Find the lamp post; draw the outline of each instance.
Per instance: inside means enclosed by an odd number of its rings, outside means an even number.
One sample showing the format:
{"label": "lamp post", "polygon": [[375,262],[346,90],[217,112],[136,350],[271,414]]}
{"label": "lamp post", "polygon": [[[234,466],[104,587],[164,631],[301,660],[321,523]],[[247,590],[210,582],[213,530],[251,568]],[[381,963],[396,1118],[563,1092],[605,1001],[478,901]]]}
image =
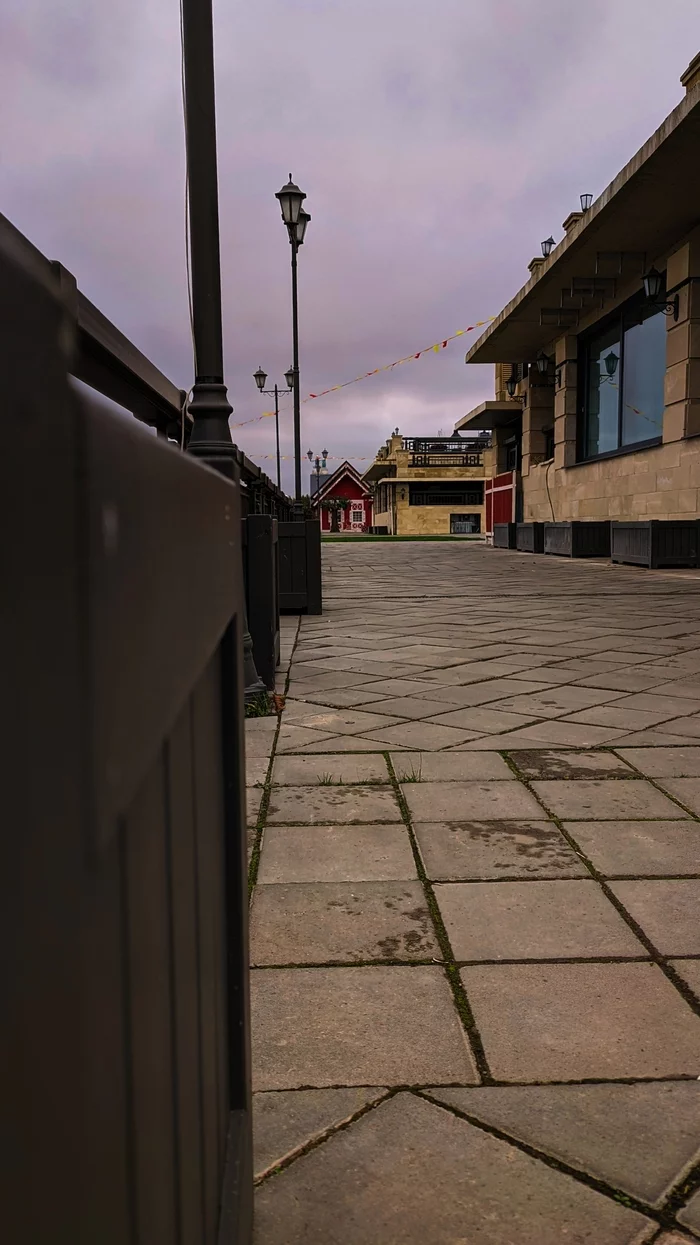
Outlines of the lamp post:
{"label": "lamp post", "polygon": [[320,485],[319,481],[321,470],[327,471],[327,462],[329,451],[324,448],[321,452],[321,458],[315,456],[313,451],[310,448],[307,452],[307,457],[310,463],[314,463],[316,470],[316,492],[320,491]]}
{"label": "lamp post", "polygon": [[[261,367],[253,374],[257,386],[260,393],[270,396],[274,395],[275,401],[276,454],[277,486],[281,491],[280,441],[279,432],[279,389],[276,383],[272,390],[265,390],[267,375]],[[294,371],[291,367],[285,374],[285,378],[288,392],[293,389]]]}
{"label": "lamp post", "polygon": [[306,229],[311,218],[302,206],[306,196],[293,181],[290,173],[288,182],[275,196],[280,204],[283,222],[287,228],[291,248],[292,294],[293,361],[292,370],[294,374],[293,400],[295,485],[295,502],[300,506],[302,495],[301,470],[300,384],[299,379],[298,304],[297,269],[297,257],[299,248],[303,243]]}
{"label": "lamp post", "polygon": [[[195,378],[189,409],[193,420],[187,451],[207,462],[233,482],[239,479],[237,447],[233,444],[229,423],[232,408],[228,400],[223,367],[222,324],[213,40],[212,0],[182,0],[185,122],[188,179],[189,245]],[[266,689],[255,668],[244,597],[243,650],[245,698],[248,702]]]}

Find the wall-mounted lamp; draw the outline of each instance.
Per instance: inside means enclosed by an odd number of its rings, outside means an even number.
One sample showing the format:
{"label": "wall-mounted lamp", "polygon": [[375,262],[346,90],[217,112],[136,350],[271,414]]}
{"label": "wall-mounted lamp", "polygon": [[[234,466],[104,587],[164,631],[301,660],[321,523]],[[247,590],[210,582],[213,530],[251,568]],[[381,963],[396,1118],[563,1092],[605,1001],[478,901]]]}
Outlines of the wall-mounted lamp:
{"label": "wall-mounted lamp", "polygon": [[505,382],[506,391],[509,397],[523,404],[526,404],[526,396],[516,394],[516,390],[519,378],[518,377],[516,365],[513,365],[511,374]]}
{"label": "wall-mounted lamp", "polygon": [[542,254],[545,259],[549,257],[554,246],[555,242],[552,236],[541,243]]}
{"label": "wall-mounted lamp", "polygon": [[616,372],[619,362],[619,358],[612,349],[605,357],[604,360],[605,367],[608,377],[612,379]]}
{"label": "wall-mounted lamp", "polygon": [[585,193],[580,195],[580,200],[581,210],[584,212],[591,208],[593,198],[592,194]]}
{"label": "wall-mounted lamp", "polygon": [[403,487],[400,491],[400,499],[403,503],[406,499],[406,491]]}
{"label": "wall-mounted lamp", "polygon": [[542,351],[537,355],[536,362],[537,370],[540,375],[546,376],[548,372],[550,360],[544,351]]}
{"label": "wall-mounted lamp", "polygon": [[678,320],[679,310],[679,297],[678,293],[671,301],[661,297],[665,282],[662,274],[653,267],[642,277],[645,297],[650,305],[658,307],[667,315],[673,315],[674,320]]}

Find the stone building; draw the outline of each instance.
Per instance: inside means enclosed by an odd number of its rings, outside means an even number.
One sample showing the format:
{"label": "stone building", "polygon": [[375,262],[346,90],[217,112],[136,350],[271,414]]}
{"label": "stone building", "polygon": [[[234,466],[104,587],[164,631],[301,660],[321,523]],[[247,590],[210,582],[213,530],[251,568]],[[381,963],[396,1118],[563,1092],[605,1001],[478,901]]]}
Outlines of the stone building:
{"label": "stone building", "polygon": [[455,431],[493,430],[493,475],[512,474],[514,520],[551,521],[622,519],[679,519],[700,517],[700,54],[682,76],[686,97],[594,202],[582,195],[581,210],[570,213],[563,225],[564,239],[529,264],[530,278],[470,350],[465,362],[496,364],[495,400],[483,403],[457,422]]}
{"label": "stone building", "polygon": [[363,480],[374,487],[373,526],[386,529],[388,534],[402,535],[455,534],[481,534],[484,529],[484,479],[491,474],[489,434],[483,433],[473,439],[459,437],[403,438],[397,429],[380,449],[374,462],[364,475]]}

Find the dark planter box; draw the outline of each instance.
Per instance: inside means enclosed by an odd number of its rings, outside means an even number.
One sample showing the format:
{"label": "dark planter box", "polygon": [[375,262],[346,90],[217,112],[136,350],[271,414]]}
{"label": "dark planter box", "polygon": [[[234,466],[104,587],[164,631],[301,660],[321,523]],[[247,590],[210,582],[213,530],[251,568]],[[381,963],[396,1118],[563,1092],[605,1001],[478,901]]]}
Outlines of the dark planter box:
{"label": "dark planter box", "polygon": [[614,562],[640,565],[652,568],[665,567],[698,567],[699,533],[697,520],[677,521],[650,520],[633,522],[615,521],[611,522],[611,557]]}
{"label": "dark planter box", "polygon": [[529,523],[517,523],[516,528],[516,548],[521,551],[533,553],[544,553],[544,522],[531,522]]}
{"label": "dark planter box", "polygon": [[278,521],[271,516],[255,514],[242,520],[243,547],[243,559],[248,627],[253,643],[253,654],[257,672],[268,690],[274,690],[276,673],[280,657],[278,534]]}
{"label": "dark planter box", "polygon": [[317,614],[322,614],[321,531],[319,520],[308,520],[279,522],[279,605],[281,612]]}
{"label": "dark planter box", "polygon": [[581,521],[544,524],[544,553],[574,558],[595,557],[610,557],[610,521]]}
{"label": "dark planter box", "polygon": [[387,536],[389,532],[388,526],[384,525],[377,526],[370,526],[370,534],[374,535],[378,535]]}
{"label": "dark planter box", "polygon": [[495,523],[493,526],[493,546],[499,548],[515,549],[516,545],[516,523]]}

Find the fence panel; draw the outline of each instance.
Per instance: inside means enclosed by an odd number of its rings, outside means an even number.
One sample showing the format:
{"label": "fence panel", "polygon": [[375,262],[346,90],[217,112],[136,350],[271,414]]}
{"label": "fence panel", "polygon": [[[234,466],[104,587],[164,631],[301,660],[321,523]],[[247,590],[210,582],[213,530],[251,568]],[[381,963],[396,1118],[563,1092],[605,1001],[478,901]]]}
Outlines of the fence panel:
{"label": "fence panel", "polygon": [[0,344],[8,428],[1,489],[13,538],[5,543],[3,585],[13,610],[4,612],[3,787],[7,825],[2,877],[4,1024],[2,1046],[6,1126],[13,1139],[2,1195],[6,1238],[21,1245],[42,1243],[216,1245],[224,1209],[233,1242],[247,1245],[251,1235],[252,1189],[241,644],[243,596],[238,488],[215,473],[76,396],[67,380],[71,362],[62,349],[71,328],[42,271],[0,250]]}

